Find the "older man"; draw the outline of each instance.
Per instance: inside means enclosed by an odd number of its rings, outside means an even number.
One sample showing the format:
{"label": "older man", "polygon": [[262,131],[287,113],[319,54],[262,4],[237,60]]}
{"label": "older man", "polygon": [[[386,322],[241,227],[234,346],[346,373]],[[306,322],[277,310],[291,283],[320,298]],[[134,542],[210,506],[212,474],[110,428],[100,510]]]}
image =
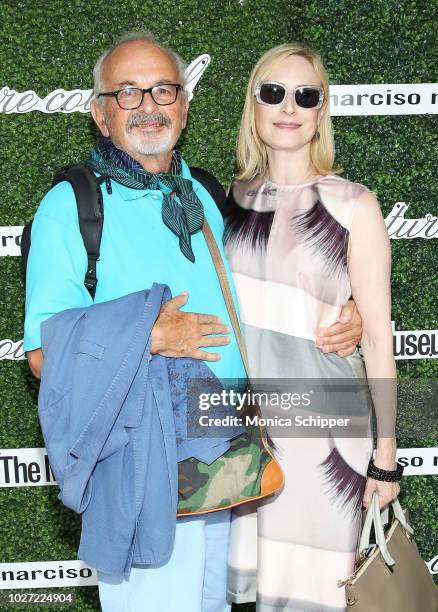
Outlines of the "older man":
{"label": "older man", "polygon": [[[215,375],[221,378],[243,378],[245,374],[215,271],[201,228],[205,215],[220,246],[222,242],[222,218],[212,199],[201,184],[191,179],[190,170],[174,147],[187,122],[188,102],[184,89],[184,63],[174,52],[160,45],[149,34],[135,33],[123,37],[99,58],[94,69],[95,99],[92,104],[92,116],[102,136],[87,162],[96,174],[111,177],[103,191],[105,217],[97,271],[98,281],[95,302],[108,301],[151,286],[154,281],[168,284],[175,298],[164,306],[152,332],[152,353],[175,356],[189,356],[208,361]],[[230,609],[225,600],[226,566],[230,516],[228,510],[208,515],[178,520],[174,549],[170,561],[161,567],[133,567],[129,578],[99,574],[99,593],[103,611],[223,612]],[[61,182],[49,191],[41,203],[34,219],[27,274],[25,344],[31,369],[38,377],[42,363],[40,325],[43,320],[67,308],[89,306],[93,302],[84,284],[87,256],[80,233],[74,193],[69,183]],[[193,314],[179,310],[187,304]],[[200,348],[216,347],[214,352]]]}

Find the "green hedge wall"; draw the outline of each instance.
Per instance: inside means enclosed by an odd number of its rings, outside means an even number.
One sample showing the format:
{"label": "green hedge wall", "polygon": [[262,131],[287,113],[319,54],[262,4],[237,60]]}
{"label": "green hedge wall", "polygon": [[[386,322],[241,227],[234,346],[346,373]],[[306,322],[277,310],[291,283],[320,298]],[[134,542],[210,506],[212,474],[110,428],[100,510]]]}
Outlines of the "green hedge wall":
{"label": "green hedge wall", "polygon": [[[247,78],[255,61],[267,48],[294,39],[308,44],[323,54],[333,84],[366,83],[410,83],[431,82],[436,74],[438,1],[394,0],[332,0],[303,2],[296,0],[160,0],[90,1],[84,0],[2,0],[1,5],[1,45],[0,84],[21,91],[32,88],[42,97],[56,89],[90,88],[94,60],[121,31],[151,29],[160,41],[176,49],[188,62],[202,53],[210,53],[212,62],[196,88],[190,111],[190,121],[179,146],[190,163],[212,170],[226,186],[232,178],[235,142]],[[399,200],[410,203],[409,218],[437,214],[437,157],[435,116],[335,117],[337,160],[348,178],[365,183],[378,194],[385,216]],[[89,114],[47,114],[33,112],[24,114],[0,114],[2,169],[0,179],[0,225],[20,225],[29,220],[59,167],[84,158],[97,137]],[[58,504],[56,487],[0,488],[0,562],[75,559],[80,526],[77,517]],[[393,318],[400,329],[437,329],[437,239],[393,240]],[[37,387],[24,362],[12,362],[0,361],[0,449],[44,446],[36,417]],[[406,477],[402,483],[402,501],[408,505],[423,558],[427,560],[438,554],[437,476]],[[19,257],[0,257],[1,298],[0,338],[21,339],[23,331],[23,285]],[[409,378],[437,376],[438,360],[398,361],[399,376]],[[99,610],[96,588],[78,588],[75,611]],[[437,439],[398,440],[399,447],[438,446]],[[251,605],[236,607],[241,610],[254,610]],[[30,610],[27,604],[14,609]]]}

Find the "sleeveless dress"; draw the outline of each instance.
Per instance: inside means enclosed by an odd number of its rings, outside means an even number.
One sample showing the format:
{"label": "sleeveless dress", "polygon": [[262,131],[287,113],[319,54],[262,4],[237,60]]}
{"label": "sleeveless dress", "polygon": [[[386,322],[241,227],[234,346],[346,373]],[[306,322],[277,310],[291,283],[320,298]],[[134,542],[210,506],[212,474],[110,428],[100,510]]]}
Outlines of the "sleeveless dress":
{"label": "sleeveless dress", "polygon": [[[357,200],[368,188],[329,174],[301,185],[279,186],[259,176],[248,182],[234,181],[229,194],[229,211],[225,234],[225,249],[232,271],[239,302],[243,332],[248,352],[250,376],[253,383],[263,379],[289,381],[298,379],[349,380],[366,382],[365,367],[358,351],[348,358],[323,353],[315,345],[316,331],[336,321],[344,304],[351,295],[348,267],[348,239]],[[372,454],[371,434],[354,437],[321,433],[319,427],[296,436],[267,427],[285,474],[285,487],[278,495],[255,508],[243,507],[233,512],[229,559],[228,596],[235,604],[257,600],[257,612],[289,611],[345,612],[346,608],[344,588],[337,587],[337,581],[349,576],[353,571],[361,519],[361,503],[365,486],[367,465]],[[340,393],[325,393],[325,401],[307,409],[306,415],[317,414],[341,416],[348,413],[370,428],[370,400],[366,394],[340,408]],[[261,403],[262,415],[267,414],[268,406]],[[269,416],[277,410],[269,406]],[[276,411],[284,416],[284,409]]]}

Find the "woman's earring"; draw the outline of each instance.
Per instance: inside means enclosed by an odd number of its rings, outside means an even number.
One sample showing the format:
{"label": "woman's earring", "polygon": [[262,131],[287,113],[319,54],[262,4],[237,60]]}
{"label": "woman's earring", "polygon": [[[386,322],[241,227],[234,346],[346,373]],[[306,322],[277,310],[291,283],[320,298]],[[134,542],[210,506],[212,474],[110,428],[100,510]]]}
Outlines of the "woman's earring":
{"label": "woman's earring", "polygon": [[318,141],[320,140],[320,135],[319,128],[317,128],[315,136]]}

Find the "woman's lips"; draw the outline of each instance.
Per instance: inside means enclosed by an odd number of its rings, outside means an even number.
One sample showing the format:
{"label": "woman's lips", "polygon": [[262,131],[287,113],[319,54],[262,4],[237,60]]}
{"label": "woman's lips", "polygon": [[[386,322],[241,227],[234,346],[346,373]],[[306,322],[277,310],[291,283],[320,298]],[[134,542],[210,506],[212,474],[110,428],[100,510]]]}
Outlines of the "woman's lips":
{"label": "woman's lips", "polygon": [[294,130],[300,127],[300,124],[295,123],[279,122],[278,123],[274,123],[274,126],[281,129]]}

